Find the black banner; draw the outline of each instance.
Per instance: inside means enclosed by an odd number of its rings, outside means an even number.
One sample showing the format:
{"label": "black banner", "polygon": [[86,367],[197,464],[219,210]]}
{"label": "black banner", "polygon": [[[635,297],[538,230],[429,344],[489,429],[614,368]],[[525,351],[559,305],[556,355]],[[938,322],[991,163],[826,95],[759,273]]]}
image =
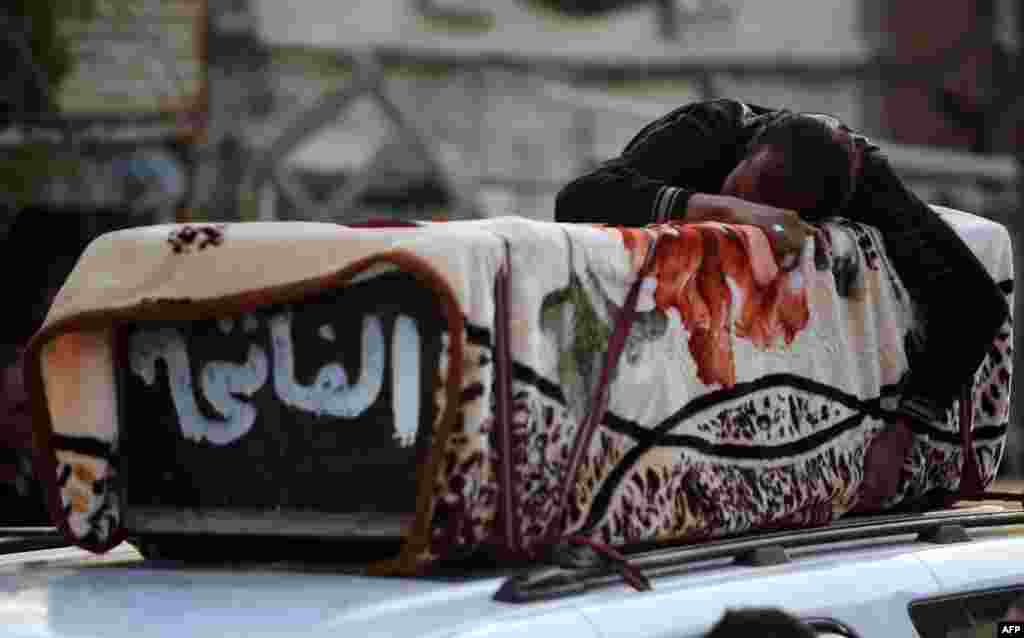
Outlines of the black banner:
{"label": "black banner", "polygon": [[121,480],[125,490],[127,526],[146,529],[145,521],[131,512],[162,512],[162,532],[175,509],[194,517],[206,510],[218,513],[216,532],[245,533],[245,529],[231,530],[229,512],[268,513],[285,520],[294,511],[297,520],[315,521],[317,513],[350,515],[371,524],[374,515],[409,515],[414,511],[416,467],[425,457],[436,412],[434,400],[444,322],[436,296],[405,273],[389,273],[330,292],[302,304],[266,308],[257,313],[211,321],[135,325],[123,335],[124,353],[119,382],[121,409]]}

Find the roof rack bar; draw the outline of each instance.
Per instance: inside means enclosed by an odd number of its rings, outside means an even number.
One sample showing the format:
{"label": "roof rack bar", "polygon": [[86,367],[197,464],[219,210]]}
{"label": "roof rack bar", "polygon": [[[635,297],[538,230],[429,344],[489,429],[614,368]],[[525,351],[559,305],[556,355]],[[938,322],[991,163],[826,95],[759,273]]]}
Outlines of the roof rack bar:
{"label": "roof rack bar", "polygon": [[921,532],[918,537],[918,541],[939,544],[949,544],[969,541],[970,537],[964,527],[958,524],[940,524],[932,528]]}
{"label": "roof rack bar", "polygon": [[791,558],[784,547],[774,544],[756,548],[740,554],[735,557],[735,563],[740,565],[756,567],[781,564],[790,562]]}
{"label": "roof rack bar", "polygon": [[54,527],[0,527],[0,555],[7,555],[21,552],[64,547],[70,545],[60,532]]}
{"label": "roof rack bar", "polygon": [[0,539],[0,555],[7,555],[26,552],[62,548],[70,545],[64,539],[50,538],[16,538],[14,539]]}
{"label": "roof rack bar", "polygon": [[[964,539],[968,528],[1024,524],[1024,511],[1007,512],[979,513],[938,512],[925,514],[882,517],[839,523],[824,527],[745,536],[695,545],[669,547],[628,555],[630,564],[651,576],[664,576],[683,571],[693,563],[718,559],[755,556],[767,548],[785,549],[918,533],[918,540],[926,542],[951,542]],[[498,602],[523,603],[581,593],[586,590],[618,583],[622,579],[611,565],[569,569],[560,567],[544,566],[507,579],[493,598]],[[768,550],[769,554],[779,557],[779,551]]]}
{"label": "roof rack bar", "polygon": [[0,526],[0,537],[4,537],[17,536],[22,537],[37,536],[53,536],[60,535],[59,531],[56,527],[48,526]]}

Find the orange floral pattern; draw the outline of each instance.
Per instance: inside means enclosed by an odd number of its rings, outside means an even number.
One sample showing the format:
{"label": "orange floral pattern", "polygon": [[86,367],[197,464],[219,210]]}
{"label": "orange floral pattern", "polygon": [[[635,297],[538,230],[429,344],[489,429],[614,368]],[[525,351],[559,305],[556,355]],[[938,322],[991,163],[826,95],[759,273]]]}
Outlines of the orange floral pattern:
{"label": "orange floral pattern", "polygon": [[613,228],[620,234],[636,269],[642,264],[655,238],[660,237],[651,273],[656,283],[654,294],[655,307],[661,311],[676,310],[689,334],[689,349],[698,367],[699,378],[704,384],[730,387],[737,382],[732,336],[746,339],[761,349],[773,348],[781,337],[786,346],[809,324],[810,312],[806,289],[807,273],[800,270],[784,274],[777,266],[766,236],[759,228],[712,223],[686,224],[671,223],[647,228]]}

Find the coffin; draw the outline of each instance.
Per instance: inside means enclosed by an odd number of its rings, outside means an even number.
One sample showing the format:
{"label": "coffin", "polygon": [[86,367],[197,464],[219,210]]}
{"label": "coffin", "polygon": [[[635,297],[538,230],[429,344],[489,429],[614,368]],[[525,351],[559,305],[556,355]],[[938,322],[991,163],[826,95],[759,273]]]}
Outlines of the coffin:
{"label": "coffin", "polygon": [[[841,220],[830,220],[805,247],[798,270],[780,272],[761,230],[708,223],[629,229],[500,218],[480,221],[361,227],[292,222],[153,226],[107,234],[88,246],[29,349],[27,380],[36,406],[39,479],[47,485],[51,515],[71,542],[102,552],[128,538],[267,538],[394,541],[395,558],[378,566],[381,572],[412,574],[441,560],[481,552],[504,558],[531,558],[570,534],[614,545],[690,541],[767,529],[825,524],[857,508],[866,448],[892,417],[917,327],[909,299],[875,229]],[[884,505],[892,508],[958,485],[964,460],[959,421],[974,433],[971,447],[985,485],[996,475],[1005,439],[1009,402],[1011,325],[1006,324],[960,405],[942,421],[919,427],[897,491]],[[965,213],[938,208],[1009,295],[1012,290],[1012,251],[1005,227]]]}

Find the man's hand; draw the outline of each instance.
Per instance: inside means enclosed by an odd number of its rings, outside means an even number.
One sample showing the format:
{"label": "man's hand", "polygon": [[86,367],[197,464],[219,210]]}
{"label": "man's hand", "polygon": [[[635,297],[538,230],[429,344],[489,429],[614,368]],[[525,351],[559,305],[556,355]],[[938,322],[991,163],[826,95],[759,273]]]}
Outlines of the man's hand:
{"label": "man's hand", "polygon": [[731,196],[711,195],[697,193],[690,197],[684,219],[689,222],[717,221],[723,223],[749,225],[761,228],[767,236],[780,267],[785,270],[790,270],[796,267],[806,238],[815,234],[815,228],[803,221],[795,211],[752,202]]}

